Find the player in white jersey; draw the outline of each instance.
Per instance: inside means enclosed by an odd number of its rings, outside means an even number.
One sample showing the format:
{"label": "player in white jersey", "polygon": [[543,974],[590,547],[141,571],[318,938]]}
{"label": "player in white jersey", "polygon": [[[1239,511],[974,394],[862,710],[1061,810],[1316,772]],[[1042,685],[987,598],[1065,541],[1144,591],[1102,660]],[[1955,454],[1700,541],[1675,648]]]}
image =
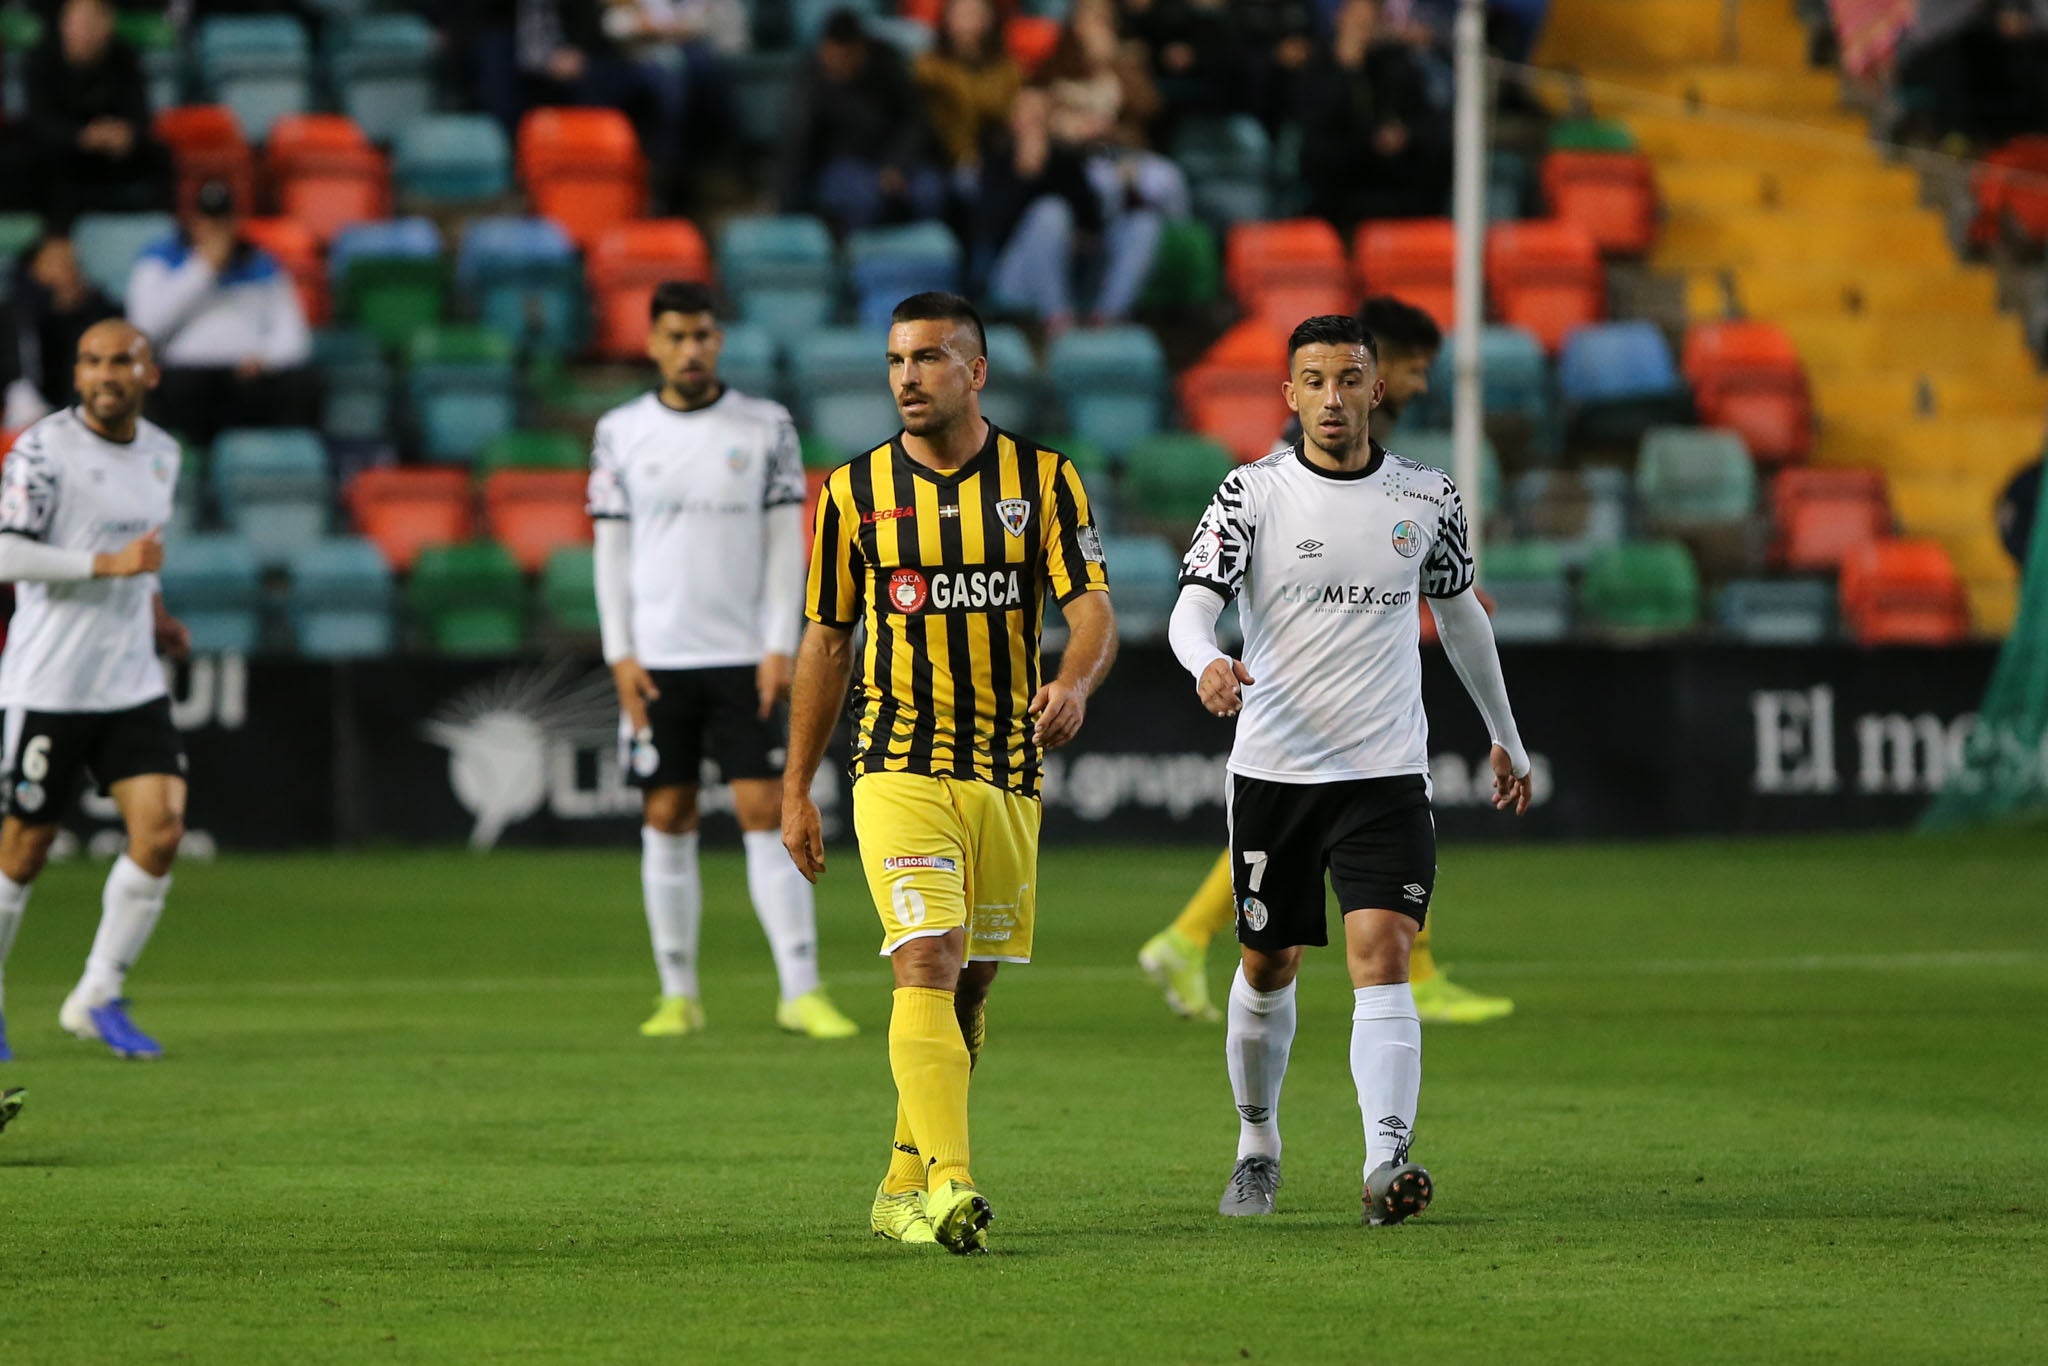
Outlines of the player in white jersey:
{"label": "player in white jersey", "polygon": [[[171,516],[181,454],[177,441],[139,415],[158,374],[147,341],[130,324],[115,318],[92,326],[79,341],[75,377],[79,404],[42,419],[20,437],[0,470],[0,580],[16,584],[16,608],[0,660],[0,708],[4,708],[5,818],[0,824],[0,964],[4,962],[73,790],[86,773],[115,800],[129,837],[105,884],[102,916],[81,980],[61,1005],[60,1024],[76,1036],[103,1041],[117,1057],[156,1058],[162,1049],[128,1017],[124,983],[163,911],[186,808],[185,754],[172,720],[159,649],[178,656],[189,648],[189,634],[163,610],[155,573],[163,561],[161,532]],[[7,1056],[4,1028],[0,1028],[0,1059]]]}
{"label": "player in white jersey", "polygon": [[[1529,761],[1515,729],[1489,622],[1471,590],[1475,576],[1461,499],[1449,476],[1386,451],[1369,436],[1369,415],[1384,393],[1373,343],[1355,318],[1329,314],[1305,320],[1290,337],[1287,400],[1303,421],[1303,441],[1229,474],[1204,516],[1183,565],[1182,590],[1169,627],[1173,646],[1211,713],[1239,718],[1230,761],[1230,846],[1241,963],[1229,993],[1225,1056],[1241,1123],[1237,1161],[1219,1208],[1226,1215],[1271,1214],[1280,1178],[1279,1094],[1295,1029],[1294,983],[1304,946],[1327,944],[1324,873],[1338,897],[1354,997],[1351,1064],[1365,1129],[1364,1221],[1394,1224],[1429,1205],[1429,1174],[1409,1159],[1419,1090],[1421,1029],[1408,979],[1410,948],[1425,918],[1437,871],[1415,597],[1428,599],[1447,655],[1487,722],[1498,808],[1527,810]],[[1233,661],[1217,644],[1215,622],[1229,598],[1239,597],[1245,658]]]}
{"label": "player in white jersey", "polygon": [[631,781],[643,791],[642,884],[662,996],[640,1032],[651,1037],[688,1035],[704,1028],[696,970],[702,897],[698,868],[698,778],[707,750],[731,790],[746,857],[750,895],[775,959],[781,994],[776,1020],[783,1029],[817,1038],[849,1038],[858,1028],[834,1007],[819,983],[813,891],[782,845],[780,776],[784,744],[776,713],[788,690],[803,604],[805,483],[796,429],[782,405],[734,391],[717,377],[722,335],[707,288],[671,281],[651,296],[648,350],[660,373],[660,388],[606,413],[594,432],[588,508],[596,523],[596,586],[605,658],[613,670],[621,705],[621,758]]}

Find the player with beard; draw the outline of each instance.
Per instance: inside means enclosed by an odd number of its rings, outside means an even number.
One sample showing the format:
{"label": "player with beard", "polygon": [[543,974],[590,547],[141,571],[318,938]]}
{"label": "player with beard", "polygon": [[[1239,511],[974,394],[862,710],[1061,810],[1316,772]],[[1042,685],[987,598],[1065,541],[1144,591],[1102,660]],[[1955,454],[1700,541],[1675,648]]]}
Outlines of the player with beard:
{"label": "player with beard", "polygon": [[[126,320],[112,319],[92,325],[79,340],[74,378],[80,401],[27,429],[0,469],[0,579],[16,584],[17,605],[0,660],[0,707],[4,707],[5,819],[0,824],[0,965],[6,957],[78,781],[88,775],[119,809],[129,840],[104,884],[101,919],[81,979],[60,1006],[60,1026],[81,1039],[102,1041],[117,1058],[155,1059],[163,1049],[130,1019],[124,984],[164,910],[187,807],[186,759],[172,716],[160,650],[179,657],[189,650],[190,634],[164,611],[155,573],[163,563],[162,530],[171,517],[181,455],[177,440],[139,415],[159,376],[147,339]],[[0,1060],[10,1055],[0,1025]]]}
{"label": "player with beard", "polygon": [[[1140,967],[1161,988],[1171,1009],[1189,1019],[1216,1020],[1221,1013],[1211,1004],[1205,962],[1208,946],[1234,919],[1229,856],[1226,850],[1173,922],[1145,943],[1139,954]],[[1371,420],[1372,436],[1387,444],[1408,404],[1428,392],[1430,371],[1442,346],[1442,335],[1433,319],[1420,309],[1387,295],[1366,300],[1359,319],[1379,349],[1379,373],[1387,389]],[[1426,925],[1415,940],[1410,962],[1410,979],[1419,1016],[1425,1023],[1481,1023],[1511,1015],[1515,1005],[1509,997],[1481,994],[1451,981],[1433,960],[1432,925]],[[1283,441],[1290,445],[1301,436],[1299,420],[1292,420]]]}
{"label": "player with beard", "polygon": [[[971,304],[955,295],[928,292],[905,300],[894,309],[886,359],[903,431],[831,473],[819,502],[784,781],[783,839],[799,867],[814,880],[826,868],[820,818],[810,787],[853,678],[852,801],[855,832],[895,983],[888,1050],[899,1101],[890,1166],[872,1205],[870,1229],[879,1236],[967,1253],[985,1250],[990,1205],[969,1174],[968,1079],[985,1037],[983,1005],[1000,964],[1030,962],[1034,929],[1043,752],[1072,740],[1114,655],[1116,637],[1101,544],[1078,471],[1061,455],[985,421],[978,403],[988,372],[984,325]],[[1059,602],[1071,634],[1056,678],[1042,680],[1038,636],[1047,596]],[[856,675],[854,629],[861,623],[867,632]]]}
{"label": "player with beard", "polygon": [[[1395,456],[1369,435],[1369,415],[1383,395],[1371,340],[1354,317],[1329,315],[1306,319],[1290,336],[1286,402],[1303,419],[1304,440],[1228,475],[1203,518],[1186,557],[1169,639],[1211,713],[1239,717],[1229,762],[1230,863],[1242,960],[1229,995],[1225,1057],[1241,1124],[1236,1163],[1219,1207],[1225,1215],[1270,1215],[1281,1177],[1277,1104],[1295,1029],[1294,982],[1305,946],[1327,944],[1325,875],[1338,898],[1354,998],[1350,1065],[1365,1126],[1364,1220],[1392,1224],[1427,1209],[1433,1193],[1428,1173],[1409,1159],[1420,1081],[1420,1024],[1408,978],[1412,944],[1425,919],[1437,872],[1415,597],[1429,601],[1446,654],[1489,727],[1496,807],[1526,810],[1529,764],[1514,724],[1489,623],[1472,590],[1474,571],[1460,493],[1446,473]],[[1232,659],[1216,644],[1217,617],[1237,597],[1245,635],[1244,659]]]}

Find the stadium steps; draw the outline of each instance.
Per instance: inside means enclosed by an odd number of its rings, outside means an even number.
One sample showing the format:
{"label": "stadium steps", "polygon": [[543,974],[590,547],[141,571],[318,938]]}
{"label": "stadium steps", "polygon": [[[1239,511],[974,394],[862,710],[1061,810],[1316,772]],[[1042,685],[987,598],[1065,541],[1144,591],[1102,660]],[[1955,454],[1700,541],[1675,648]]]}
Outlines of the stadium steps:
{"label": "stadium steps", "polygon": [[1650,267],[1680,278],[1688,314],[1697,321],[1737,314],[1778,322],[1793,337],[1809,374],[1819,421],[1815,462],[1884,468],[1902,529],[1940,540],[1966,581],[1974,630],[2003,635],[2012,619],[2016,580],[2009,564],[1989,551],[1991,502],[2004,478],[2041,446],[2040,418],[2048,388],[2014,319],[1999,312],[1996,274],[1956,259],[1941,213],[1924,206],[1915,175],[1880,158],[1863,118],[1844,109],[1837,78],[1805,66],[1805,37],[1787,0],[1740,0],[1731,33],[1721,5],[1689,0],[1556,0],[1537,63],[1579,71],[1593,115],[1621,121],[1655,165],[1666,218]]}

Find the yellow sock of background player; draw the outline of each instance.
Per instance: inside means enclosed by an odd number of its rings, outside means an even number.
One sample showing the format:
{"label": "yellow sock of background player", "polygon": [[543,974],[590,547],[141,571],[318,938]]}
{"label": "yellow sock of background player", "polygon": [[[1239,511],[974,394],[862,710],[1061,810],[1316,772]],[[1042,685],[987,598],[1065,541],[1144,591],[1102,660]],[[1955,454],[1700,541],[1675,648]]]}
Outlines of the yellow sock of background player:
{"label": "yellow sock of background player", "polygon": [[1221,1017],[1210,1001],[1205,969],[1206,946],[1235,919],[1235,910],[1229,853],[1226,849],[1171,926],[1149,939],[1139,952],[1139,967],[1163,990],[1170,1008],[1186,1018],[1215,1020]]}
{"label": "yellow sock of background player", "polygon": [[1213,938],[1234,922],[1235,911],[1229,853],[1226,849],[1170,927],[1199,949],[1204,951]]}
{"label": "yellow sock of background player", "polygon": [[1411,986],[1426,982],[1435,977],[1438,971],[1431,947],[1431,933],[1429,925],[1425,924],[1418,933],[1410,951],[1409,978]]}
{"label": "yellow sock of background player", "polygon": [[[885,1193],[896,1194],[925,1190],[927,1175],[923,1157],[916,1145],[908,1119],[899,1099],[890,1163],[882,1188]],[[968,1051],[970,1076],[976,1066],[986,1033],[985,1007],[984,1003],[975,1007],[972,1012],[958,1016],[963,1041]]]}
{"label": "yellow sock of background player", "polygon": [[968,1085],[970,1058],[954,1008],[954,993],[930,988],[902,987],[894,991],[889,1038],[890,1066],[898,1089],[901,1117],[907,1120],[915,1146],[926,1165],[926,1183],[931,1188],[949,1180],[971,1185],[968,1169]]}

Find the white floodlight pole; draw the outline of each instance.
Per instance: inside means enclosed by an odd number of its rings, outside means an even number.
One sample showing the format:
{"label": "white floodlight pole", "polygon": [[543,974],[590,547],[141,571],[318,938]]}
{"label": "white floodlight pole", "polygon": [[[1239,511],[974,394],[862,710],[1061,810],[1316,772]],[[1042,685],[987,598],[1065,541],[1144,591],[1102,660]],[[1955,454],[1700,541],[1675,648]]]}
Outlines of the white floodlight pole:
{"label": "white floodlight pole", "polygon": [[1483,402],[1481,340],[1484,310],[1483,249],[1487,225],[1487,160],[1486,101],[1488,84],[1484,0],[1461,0],[1455,27],[1454,221],[1456,233],[1453,424],[1453,475],[1465,499],[1471,536],[1470,550],[1476,561],[1482,550],[1482,482]]}

